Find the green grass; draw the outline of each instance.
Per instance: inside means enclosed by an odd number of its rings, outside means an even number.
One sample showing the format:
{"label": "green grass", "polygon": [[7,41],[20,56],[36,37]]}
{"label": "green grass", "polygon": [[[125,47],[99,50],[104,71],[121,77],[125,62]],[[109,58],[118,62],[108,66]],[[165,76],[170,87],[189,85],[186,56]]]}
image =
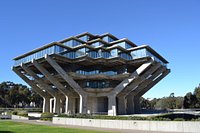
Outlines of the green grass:
{"label": "green grass", "polygon": [[39,125],[29,124],[22,123],[10,121],[0,121],[0,133],[107,133],[105,132],[97,131],[87,130],[75,129],[69,128],[65,128],[50,126]]}

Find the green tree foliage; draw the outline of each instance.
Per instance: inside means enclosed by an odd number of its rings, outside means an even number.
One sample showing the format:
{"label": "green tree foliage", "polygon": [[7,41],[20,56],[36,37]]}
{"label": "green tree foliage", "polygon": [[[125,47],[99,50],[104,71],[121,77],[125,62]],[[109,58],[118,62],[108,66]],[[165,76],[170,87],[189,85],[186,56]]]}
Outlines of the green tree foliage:
{"label": "green tree foliage", "polygon": [[174,93],[172,93],[167,97],[160,98],[158,99],[154,98],[153,100],[143,99],[145,98],[141,99],[141,107],[144,109],[179,109],[183,107],[183,97],[175,97]]}
{"label": "green tree foliage", "polygon": [[183,103],[185,109],[186,108],[200,108],[200,86],[196,87],[193,93],[190,92],[185,95],[184,98],[184,105]]}
{"label": "green tree foliage", "polygon": [[35,102],[36,104],[36,106],[40,106],[42,100],[40,96],[39,96],[26,86],[21,84],[16,84],[12,82],[6,81],[8,82],[2,82],[0,85],[0,107],[24,107],[30,104],[30,102]]}

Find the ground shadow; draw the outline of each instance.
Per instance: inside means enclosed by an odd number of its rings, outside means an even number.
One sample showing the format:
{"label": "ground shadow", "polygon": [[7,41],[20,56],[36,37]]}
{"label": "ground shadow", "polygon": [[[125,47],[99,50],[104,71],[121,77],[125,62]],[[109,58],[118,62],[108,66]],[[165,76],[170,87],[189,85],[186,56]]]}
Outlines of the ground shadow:
{"label": "ground shadow", "polygon": [[0,133],[14,133],[16,132],[8,131],[0,131]]}

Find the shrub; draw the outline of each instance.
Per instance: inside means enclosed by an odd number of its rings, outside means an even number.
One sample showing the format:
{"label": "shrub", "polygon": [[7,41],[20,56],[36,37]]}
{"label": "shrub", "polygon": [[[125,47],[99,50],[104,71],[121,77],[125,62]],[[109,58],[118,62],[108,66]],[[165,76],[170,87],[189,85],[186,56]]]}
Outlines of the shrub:
{"label": "shrub", "polygon": [[145,120],[162,121],[185,121],[187,120],[200,121],[200,116],[199,118],[194,116],[195,115],[185,114],[164,114],[156,116],[143,117],[137,116],[113,116],[101,115],[97,115],[81,114],[61,114],[59,115],[58,116],[58,117],[75,118],[93,119],[102,119],[119,120]]}
{"label": "shrub", "polygon": [[13,115],[17,115],[17,111],[12,111],[11,114]]}
{"label": "shrub", "polygon": [[185,119],[183,118],[175,118],[174,121],[185,121]]}
{"label": "shrub", "polygon": [[28,117],[28,112],[24,110],[19,110],[18,112],[17,110],[17,115],[21,116]]}
{"label": "shrub", "polygon": [[25,110],[17,109],[13,111],[12,110],[11,114],[16,115],[23,116],[24,117],[28,117],[28,112]]}
{"label": "shrub", "polygon": [[41,116],[40,120],[48,121],[52,121],[52,119],[54,115],[53,113],[45,112],[41,114]]}

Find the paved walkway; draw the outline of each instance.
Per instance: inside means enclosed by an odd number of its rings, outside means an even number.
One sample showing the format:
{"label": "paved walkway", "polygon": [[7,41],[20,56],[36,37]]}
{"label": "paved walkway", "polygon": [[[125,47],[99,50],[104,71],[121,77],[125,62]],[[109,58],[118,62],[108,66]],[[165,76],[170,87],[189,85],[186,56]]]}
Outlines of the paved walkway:
{"label": "paved walkway", "polygon": [[120,129],[104,128],[91,127],[83,126],[77,126],[69,125],[53,124],[53,123],[48,121],[32,120],[12,120],[10,121],[20,122],[32,124],[45,125],[50,126],[54,126],[67,128],[71,128],[82,129],[89,130],[102,131],[114,133],[174,133],[172,132],[164,132],[148,131],[144,131],[134,130]]}

